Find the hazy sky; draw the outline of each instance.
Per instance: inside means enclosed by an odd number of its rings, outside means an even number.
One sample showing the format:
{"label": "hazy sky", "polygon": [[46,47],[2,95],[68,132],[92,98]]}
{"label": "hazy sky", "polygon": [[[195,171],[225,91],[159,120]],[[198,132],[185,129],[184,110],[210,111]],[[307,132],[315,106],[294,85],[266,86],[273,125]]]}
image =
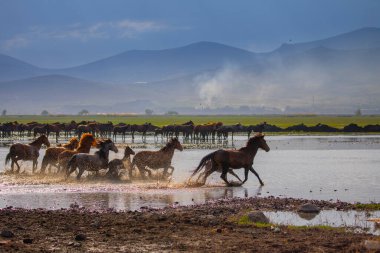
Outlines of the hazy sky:
{"label": "hazy sky", "polygon": [[250,0],[233,0],[229,1],[217,0],[137,0],[133,1],[117,0],[0,0],[0,53],[13,56],[42,67],[67,67],[92,61],[131,49],[160,49],[180,46],[199,41],[213,41],[223,43],[257,52],[270,51],[290,40],[294,43],[324,38],[364,27],[380,27],[380,1],[374,0],[264,0],[260,1]]}

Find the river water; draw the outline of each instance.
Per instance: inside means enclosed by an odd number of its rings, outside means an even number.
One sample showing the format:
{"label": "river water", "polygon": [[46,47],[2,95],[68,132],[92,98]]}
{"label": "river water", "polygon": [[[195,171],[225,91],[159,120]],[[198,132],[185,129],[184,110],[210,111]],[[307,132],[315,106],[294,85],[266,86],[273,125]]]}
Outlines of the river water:
{"label": "river water", "polygon": [[[226,187],[221,180],[218,173],[213,174],[204,187],[187,187],[185,183],[202,157],[220,147],[239,148],[245,144],[247,138],[242,136],[235,137],[235,142],[208,144],[184,144],[185,149],[181,152],[175,152],[172,164],[175,168],[171,183],[157,181],[125,183],[121,182],[115,183],[103,180],[98,181],[86,179],[77,182],[74,177],[67,180],[55,175],[43,176],[30,175],[31,162],[23,162],[21,166],[25,173],[19,176],[0,174],[0,208],[10,206],[28,208],[45,208],[52,209],[67,208],[74,203],[90,209],[97,209],[136,210],[146,206],[158,208],[170,205],[185,205],[199,203],[214,199],[235,197],[274,196],[354,202],[380,202],[380,136],[267,136],[268,145],[272,148],[270,152],[259,151],[254,162],[254,167],[264,182],[264,186],[260,187],[258,181],[254,175],[250,174],[247,182],[241,187]],[[135,151],[157,149],[162,143],[154,143],[153,138],[148,138],[146,143],[138,143],[130,144]],[[5,157],[10,147],[4,146],[0,148],[0,173],[10,166],[4,167]],[[122,151],[117,154],[111,154],[111,158],[122,158]],[[239,176],[243,178],[243,170],[237,170]],[[40,152],[40,162],[44,152],[43,148]]]}

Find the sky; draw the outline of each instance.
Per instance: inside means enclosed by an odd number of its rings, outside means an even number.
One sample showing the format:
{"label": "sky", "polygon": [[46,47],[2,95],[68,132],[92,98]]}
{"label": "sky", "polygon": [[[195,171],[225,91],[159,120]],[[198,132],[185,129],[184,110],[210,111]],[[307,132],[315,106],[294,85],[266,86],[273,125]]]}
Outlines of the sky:
{"label": "sky", "polygon": [[62,68],[75,66],[93,61],[129,50],[138,49],[162,49],[182,46],[199,41],[212,41],[222,43],[256,52],[265,52],[273,50],[286,42],[296,43],[320,39],[366,27],[380,27],[380,1],[374,0],[264,0],[260,1],[252,0],[147,0],[21,0],[0,0],[0,53],[12,56],[41,67],[54,68]]}

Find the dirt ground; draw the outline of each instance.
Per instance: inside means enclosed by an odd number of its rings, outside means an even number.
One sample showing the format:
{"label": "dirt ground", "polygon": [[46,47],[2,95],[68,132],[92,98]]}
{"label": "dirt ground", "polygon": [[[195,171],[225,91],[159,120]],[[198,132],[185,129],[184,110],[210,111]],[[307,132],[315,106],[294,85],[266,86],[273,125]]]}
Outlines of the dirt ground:
{"label": "dirt ground", "polygon": [[[236,222],[236,217],[249,210],[272,210],[295,211],[299,205],[310,201],[297,199],[273,198],[255,198],[222,200],[199,205],[180,207],[173,206],[158,210],[144,209],[140,211],[116,212],[111,210],[103,212],[89,211],[74,205],[72,208],[52,211],[39,209],[31,210],[7,208],[0,210],[0,252],[153,252],[176,252],[180,251],[191,252],[367,252],[364,246],[364,240],[380,240],[379,237],[366,234],[356,234],[340,229],[312,228],[292,228],[283,226],[275,227],[269,225],[263,227],[250,224],[240,225]],[[323,201],[311,201],[316,205],[324,209],[334,208],[340,210],[347,210],[356,209],[353,205],[343,202],[335,203]]]}

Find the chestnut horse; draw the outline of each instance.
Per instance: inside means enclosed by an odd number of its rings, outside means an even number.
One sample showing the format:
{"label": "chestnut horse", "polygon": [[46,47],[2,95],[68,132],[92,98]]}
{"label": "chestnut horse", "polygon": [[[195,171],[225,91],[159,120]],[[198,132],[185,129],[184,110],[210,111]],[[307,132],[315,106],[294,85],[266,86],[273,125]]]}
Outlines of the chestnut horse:
{"label": "chestnut horse", "polygon": [[51,147],[47,149],[44,156],[42,161],[40,173],[45,173],[45,169],[49,164],[49,174],[51,171],[51,166],[54,166],[58,168],[58,158],[59,154],[66,150],[73,150],[77,148],[79,144],[78,138],[74,137],[75,138],[71,138],[69,142],[61,147]]}
{"label": "chestnut horse", "polygon": [[264,185],[257,172],[252,167],[254,158],[259,148],[260,148],[268,152],[270,149],[265,140],[263,134],[259,133],[254,135],[256,136],[250,138],[247,143],[245,148],[244,146],[238,150],[227,150],[221,149],[211,153],[202,158],[202,159],[190,178],[194,176],[200,169],[206,165],[208,161],[212,161],[212,168],[206,171],[205,177],[205,181],[210,174],[221,169],[222,171],[221,177],[227,185],[231,185],[231,183],[227,181],[227,174],[231,168],[236,169],[245,168],[245,178],[242,184],[244,184],[247,180],[249,171],[256,175],[261,185]]}
{"label": "chestnut horse", "polygon": [[156,170],[163,168],[164,170],[163,174],[163,178],[165,178],[170,167],[171,171],[171,175],[175,169],[171,166],[171,162],[174,154],[174,150],[177,149],[181,151],[184,149],[177,138],[171,138],[170,140],[164,147],[157,151],[141,151],[136,154],[133,159],[132,164],[132,169],[130,172],[130,179],[131,177],[131,173],[135,166],[137,167],[140,173],[142,178],[145,179],[145,172],[149,173],[149,177],[151,177],[152,172],[145,167]]}
{"label": "chestnut horse", "polygon": [[39,156],[39,151],[41,147],[43,144],[49,148],[50,144],[46,135],[42,135],[39,137],[34,141],[28,144],[14,143],[10,148],[10,150],[6,157],[5,162],[6,165],[12,159],[11,168],[12,173],[14,170],[14,164],[16,164],[18,168],[17,173],[21,172],[20,171],[20,167],[18,163],[16,162],[19,160],[25,160],[23,161],[32,160],[33,162],[33,174],[37,166],[38,162],[37,160]]}
{"label": "chestnut horse", "polygon": [[66,150],[62,152],[58,155],[58,162],[59,166],[58,171],[59,173],[62,168],[66,168],[69,160],[74,154],[81,153],[89,153],[92,146],[96,146],[96,142],[95,138],[92,134],[88,133],[84,133],[86,134],[82,134],[81,139],[80,139],[78,148],[74,150]]}

